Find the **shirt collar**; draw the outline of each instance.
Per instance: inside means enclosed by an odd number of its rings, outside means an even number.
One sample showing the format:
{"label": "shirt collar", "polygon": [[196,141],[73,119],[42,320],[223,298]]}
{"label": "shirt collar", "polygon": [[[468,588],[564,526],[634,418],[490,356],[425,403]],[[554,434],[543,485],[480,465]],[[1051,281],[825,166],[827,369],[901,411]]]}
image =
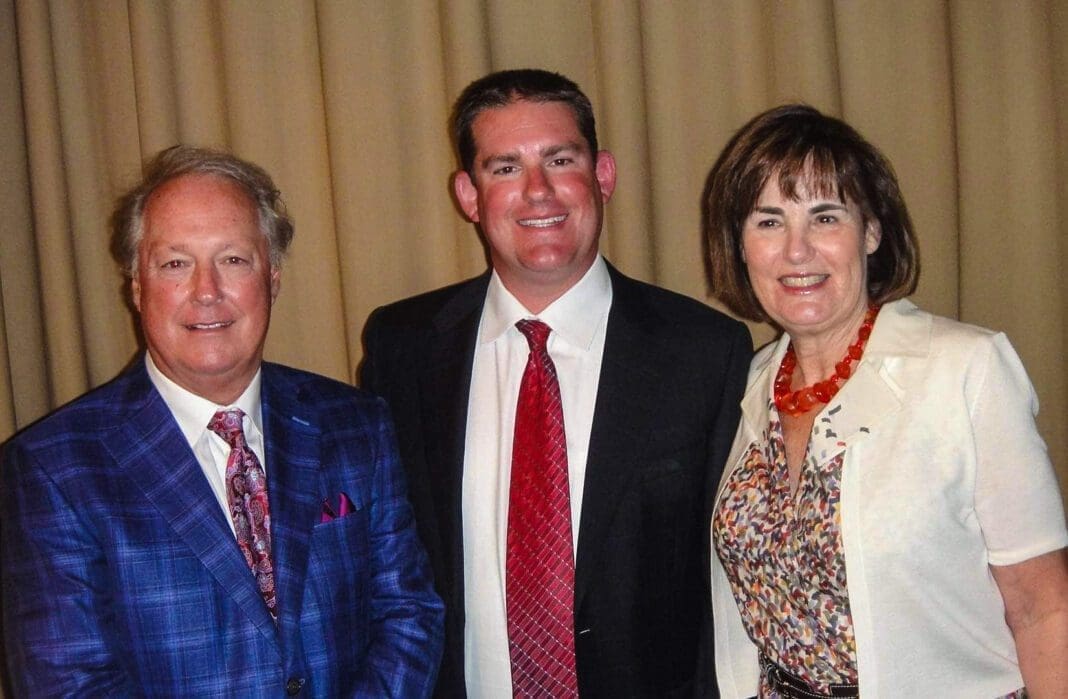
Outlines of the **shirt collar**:
{"label": "shirt collar", "polygon": [[495,270],[491,275],[478,338],[479,344],[492,343],[514,326],[517,321],[526,318],[538,318],[550,326],[554,333],[571,345],[587,351],[591,346],[599,324],[610,309],[612,298],[611,279],[604,259],[599,254],[585,275],[574,285],[539,314],[531,314],[505,287]]}
{"label": "shirt collar", "polygon": [[262,413],[260,400],[261,390],[261,369],[257,371],[249,385],[233,404],[225,406],[220,406],[181,387],[162,373],[152,359],[150,353],[145,352],[145,361],[147,372],[151,381],[172,413],[188,443],[192,445],[198,441],[207,429],[207,425],[218,410],[236,407],[241,409],[248,417],[252,427],[262,436]]}

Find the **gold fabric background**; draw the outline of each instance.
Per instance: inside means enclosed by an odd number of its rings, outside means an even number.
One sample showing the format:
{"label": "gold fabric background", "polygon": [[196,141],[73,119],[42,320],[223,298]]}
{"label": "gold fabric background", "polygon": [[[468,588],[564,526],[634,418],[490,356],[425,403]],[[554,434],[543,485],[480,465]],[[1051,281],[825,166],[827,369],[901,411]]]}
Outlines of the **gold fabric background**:
{"label": "gold fabric background", "polygon": [[[1007,332],[1029,369],[1042,403],[1040,424],[1064,484],[1068,483],[1068,369],[1065,362],[1068,247],[1068,6],[1066,0],[397,0],[127,0],[0,0],[0,439],[118,372],[137,351],[134,328],[108,248],[107,218],[115,196],[136,179],[143,158],[178,141],[225,147],[268,168],[280,186],[298,226],[267,348],[268,358],[350,381],[361,354],[359,336],[370,309],[386,302],[476,274],[486,265],[478,238],[453,207],[448,182],[454,162],[445,126],[451,102],[466,83],[491,69],[536,66],[561,71],[579,82],[594,101],[603,145],[616,154],[620,175],[601,248],[628,274],[707,300],[699,243],[699,199],[708,170],[728,136],[752,115],[779,102],[801,100],[846,119],[886,152],[899,173],[921,240],[924,269],[916,301],[929,310]],[[760,343],[772,336],[768,328],[753,328]]]}

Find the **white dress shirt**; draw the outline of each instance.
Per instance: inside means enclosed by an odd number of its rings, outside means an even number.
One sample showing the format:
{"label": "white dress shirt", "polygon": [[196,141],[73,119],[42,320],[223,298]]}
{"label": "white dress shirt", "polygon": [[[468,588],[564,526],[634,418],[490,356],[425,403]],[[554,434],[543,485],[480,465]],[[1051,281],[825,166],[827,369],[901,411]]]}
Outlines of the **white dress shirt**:
{"label": "white dress shirt", "polygon": [[606,262],[599,256],[579,282],[539,314],[531,314],[503,285],[495,272],[491,276],[479,328],[472,373],[466,430],[462,496],[465,598],[465,670],[468,695],[474,698],[512,696],[506,617],[505,580],[508,509],[514,423],[520,383],[529,355],[529,343],[514,323],[525,318],[538,318],[552,329],[546,346],[556,368],[560,386],[567,450],[573,542],[577,544],[586,463],[612,293]]}
{"label": "white dress shirt", "polygon": [[220,406],[181,387],[163,374],[154,363],[147,351],[145,357],[146,368],[150,379],[171,412],[203,472],[233,532],[234,528],[227,502],[225,479],[226,466],[231,448],[222,438],[207,427],[216,412],[236,407],[244,412],[243,426],[246,442],[256,455],[266,475],[266,464],[260,399],[261,383],[261,372],[257,371],[249,385],[234,403],[228,406]]}

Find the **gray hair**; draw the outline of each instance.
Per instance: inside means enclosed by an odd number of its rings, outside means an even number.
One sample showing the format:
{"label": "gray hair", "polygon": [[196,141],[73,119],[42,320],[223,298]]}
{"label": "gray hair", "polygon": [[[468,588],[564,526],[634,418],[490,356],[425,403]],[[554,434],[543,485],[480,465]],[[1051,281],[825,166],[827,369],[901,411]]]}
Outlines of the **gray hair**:
{"label": "gray hair", "polygon": [[279,266],[292,240],[294,228],[278,190],[267,172],[260,167],[226,152],[183,145],[177,145],[160,152],[145,164],[143,180],[119,199],[111,218],[112,230],[112,252],[127,277],[134,278],[138,268],[138,249],[144,233],[144,210],[150,196],[165,183],[182,176],[200,174],[225,178],[235,183],[247,194],[257,210],[259,226],[267,241],[270,262],[273,267]]}

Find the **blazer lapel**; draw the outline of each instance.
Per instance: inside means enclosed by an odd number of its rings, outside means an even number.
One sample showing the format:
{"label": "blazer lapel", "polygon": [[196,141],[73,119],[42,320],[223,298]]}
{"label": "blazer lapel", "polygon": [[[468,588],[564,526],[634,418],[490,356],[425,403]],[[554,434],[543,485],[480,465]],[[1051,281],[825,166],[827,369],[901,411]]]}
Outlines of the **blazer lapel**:
{"label": "blazer lapel", "polygon": [[842,389],[816,419],[809,451],[822,464],[851,446],[867,440],[878,424],[901,409],[905,391],[898,382],[909,381],[907,366],[922,367],[923,363],[906,363],[907,358],[925,358],[929,353],[932,322],[931,317],[918,314],[918,310],[910,301],[902,300],[884,306],[873,329],[862,360],[852,377],[843,385]]}
{"label": "blazer lapel", "polygon": [[[743,428],[740,432],[749,436],[751,441],[764,432],[768,425],[771,396],[771,386],[774,376],[789,343],[789,338],[783,334],[776,342],[769,354],[758,353],[751,367],[746,389],[741,402],[741,423]],[[729,469],[735,464],[728,464]]]}
{"label": "blazer lapel", "polygon": [[424,398],[419,401],[426,433],[428,475],[435,491],[443,496],[437,499],[437,526],[441,546],[452,566],[451,575],[455,584],[449,587],[455,598],[446,601],[462,618],[463,588],[462,482],[468,404],[477,333],[489,279],[488,273],[475,279],[443,307],[434,320],[434,333],[430,339],[429,360],[420,373],[419,384]]}
{"label": "blazer lapel", "polygon": [[878,424],[901,408],[901,400],[885,381],[879,376],[877,364],[862,361],[841,391],[817,416],[809,446],[809,453],[819,465],[825,463],[851,446],[867,440]]}
{"label": "blazer lapel", "polygon": [[619,497],[633,475],[635,454],[643,453],[648,436],[649,412],[661,402],[649,398],[662,392],[662,383],[654,370],[659,363],[643,325],[642,314],[634,305],[626,287],[626,281],[609,266],[613,287],[613,300],[609,316],[588,454],[576,560],[575,607],[579,608],[599,565],[598,559]]}
{"label": "blazer lapel", "polygon": [[140,487],[146,499],[157,508],[164,519],[197,556],[219,584],[249,616],[265,636],[276,641],[276,628],[263,601],[221,509],[199,465],[162,398],[154,389],[142,364],[131,372],[130,396],[134,398],[128,411],[118,419],[116,429],[104,435],[101,440],[113,456],[118,468]]}
{"label": "blazer lapel", "polygon": [[271,365],[264,363],[263,368],[262,404],[265,436],[266,468],[271,517],[272,551],[280,629],[285,636],[299,635],[298,631],[308,567],[309,550],[312,529],[319,520],[322,505],[319,483],[320,447],[320,432],[312,414],[300,400],[296,389],[284,383]]}

